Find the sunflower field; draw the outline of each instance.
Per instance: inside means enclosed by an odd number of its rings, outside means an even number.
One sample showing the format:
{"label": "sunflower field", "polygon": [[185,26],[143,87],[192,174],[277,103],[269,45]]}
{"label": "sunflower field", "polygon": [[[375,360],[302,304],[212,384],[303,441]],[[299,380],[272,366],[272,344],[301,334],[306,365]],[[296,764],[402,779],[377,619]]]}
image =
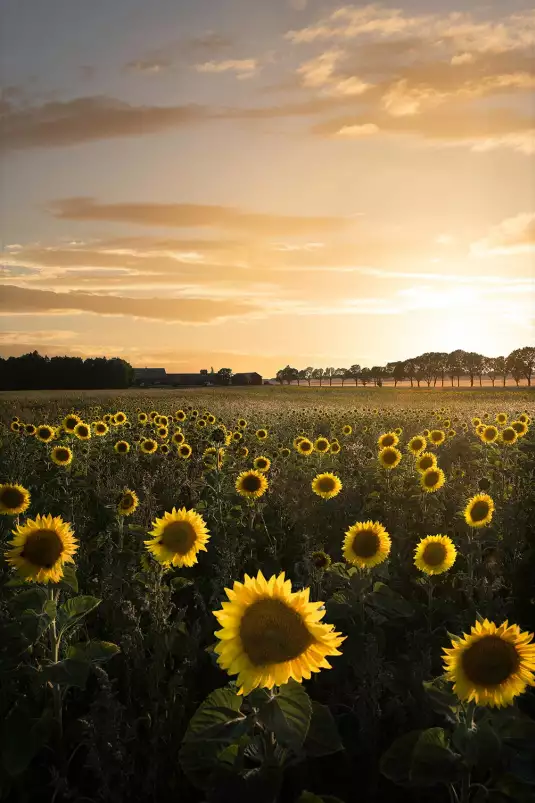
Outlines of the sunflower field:
{"label": "sunflower field", "polygon": [[535,399],[529,390],[440,391],[261,388],[48,395],[4,396],[0,401],[0,800],[15,803],[495,803],[535,801],[535,423]]}

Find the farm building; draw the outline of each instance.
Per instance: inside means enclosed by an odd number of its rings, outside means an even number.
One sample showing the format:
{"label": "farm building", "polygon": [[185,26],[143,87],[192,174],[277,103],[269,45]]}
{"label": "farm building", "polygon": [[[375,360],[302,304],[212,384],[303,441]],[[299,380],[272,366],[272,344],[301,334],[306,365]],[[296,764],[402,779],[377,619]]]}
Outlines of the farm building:
{"label": "farm building", "polygon": [[[153,385],[173,387],[201,387],[219,384],[218,373],[210,373],[205,368],[198,373],[167,373],[165,369],[161,368],[134,368],[134,384],[138,386],[144,386]],[[231,381],[233,385],[262,385],[262,376],[256,372],[245,372],[233,374]]]}
{"label": "farm building", "polygon": [[237,373],[232,376],[232,384],[237,385],[262,385],[262,376],[256,372],[246,372],[242,373]]}

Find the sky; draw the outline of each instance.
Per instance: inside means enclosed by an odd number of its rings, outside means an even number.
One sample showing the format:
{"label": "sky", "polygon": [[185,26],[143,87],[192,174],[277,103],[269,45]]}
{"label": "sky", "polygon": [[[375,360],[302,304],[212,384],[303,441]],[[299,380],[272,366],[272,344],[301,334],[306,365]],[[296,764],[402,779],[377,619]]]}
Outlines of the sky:
{"label": "sky", "polygon": [[270,375],[288,363],[298,368],[382,364],[430,351],[472,350],[494,357],[535,342],[535,10],[523,0],[464,3],[442,0],[342,4],[329,0],[0,0],[0,355],[17,355],[36,349],[42,353],[123,357],[135,365],[186,371],[224,367]]}

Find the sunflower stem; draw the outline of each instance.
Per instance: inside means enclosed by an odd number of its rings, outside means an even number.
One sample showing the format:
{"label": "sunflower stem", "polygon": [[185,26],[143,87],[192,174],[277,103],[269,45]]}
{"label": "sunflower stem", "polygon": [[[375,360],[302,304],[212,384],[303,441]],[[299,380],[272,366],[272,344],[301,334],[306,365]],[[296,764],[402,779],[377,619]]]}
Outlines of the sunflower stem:
{"label": "sunflower stem", "polygon": [[[59,684],[55,683],[51,683],[54,718],[56,720],[58,728],[58,740],[61,745],[63,735],[62,712],[62,703],[61,690]],[[51,660],[56,665],[59,661],[59,655],[61,636],[57,629],[55,615],[49,627]],[[60,592],[59,587],[55,593],[54,589],[49,587],[47,591],[48,600],[54,602],[57,608]]]}

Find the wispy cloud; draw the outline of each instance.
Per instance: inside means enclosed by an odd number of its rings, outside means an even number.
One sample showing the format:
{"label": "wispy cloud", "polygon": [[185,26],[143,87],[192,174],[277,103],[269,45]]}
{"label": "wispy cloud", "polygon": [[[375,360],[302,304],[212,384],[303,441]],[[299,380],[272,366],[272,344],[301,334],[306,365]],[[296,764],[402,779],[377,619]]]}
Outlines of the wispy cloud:
{"label": "wispy cloud", "polygon": [[486,237],[473,243],[471,247],[472,255],[481,257],[505,255],[512,255],[522,253],[535,252],[535,212],[521,213],[513,217],[506,219],[491,229]]}
{"label": "wispy cloud", "polygon": [[220,61],[208,61],[196,64],[195,67],[196,71],[202,73],[234,73],[239,78],[248,78],[253,76],[258,71],[259,65],[258,60],[253,58],[248,58],[244,59],[228,59]]}

